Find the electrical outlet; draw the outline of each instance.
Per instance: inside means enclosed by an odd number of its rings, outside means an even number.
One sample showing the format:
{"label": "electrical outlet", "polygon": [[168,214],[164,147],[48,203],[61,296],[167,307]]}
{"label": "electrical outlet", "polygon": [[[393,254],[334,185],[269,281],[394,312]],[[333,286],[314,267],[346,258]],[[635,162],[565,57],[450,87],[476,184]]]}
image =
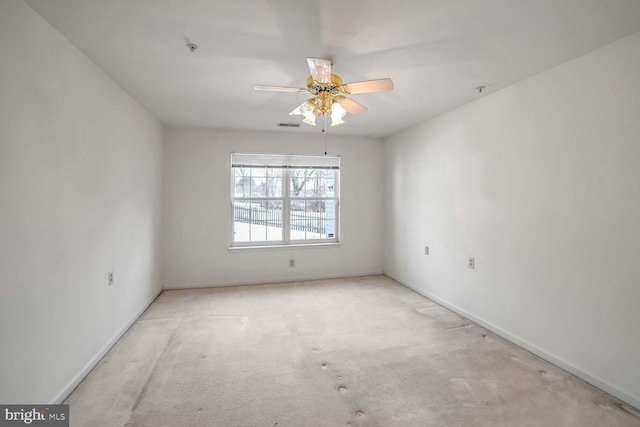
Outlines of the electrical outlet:
{"label": "electrical outlet", "polygon": [[112,286],[114,282],[113,272],[109,272],[108,275],[108,286]]}
{"label": "electrical outlet", "polygon": [[289,267],[291,268],[295,267],[295,259],[289,259]]}
{"label": "electrical outlet", "polygon": [[429,247],[427,246],[425,246],[425,255],[429,255]]}
{"label": "electrical outlet", "polygon": [[475,269],[475,258],[473,257],[469,257],[468,260],[468,268],[471,269]]}

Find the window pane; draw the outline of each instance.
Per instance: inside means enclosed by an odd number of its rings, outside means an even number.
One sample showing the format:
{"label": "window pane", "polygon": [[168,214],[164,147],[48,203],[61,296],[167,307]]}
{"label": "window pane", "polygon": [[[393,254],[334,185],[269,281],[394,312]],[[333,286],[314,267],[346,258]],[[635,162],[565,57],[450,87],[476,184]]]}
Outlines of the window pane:
{"label": "window pane", "polygon": [[236,242],[250,242],[250,229],[249,225],[251,222],[251,215],[250,202],[236,201],[234,203],[233,241]]}
{"label": "window pane", "polygon": [[316,172],[314,169],[290,169],[290,193],[291,197],[313,197],[313,188]]}
{"label": "window pane", "polygon": [[269,201],[265,202],[266,216],[266,220],[265,224],[266,230],[266,241],[283,241],[283,215],[282,211],[283,205],[283,201]]}
{"label": "window pane", "polygon": [[234,197],[249,197],[250,191],[250,168],[234,168]]}
{"label": "window pane", "polygon": [[283,202],[281,201],[234,201],[234,231],[233,242],[250,242],[283,241],[282,222],[282,208]]}
{"label": "window pane", "polygon": [[328,169],[290,169],[290,193],[291,197],[333,197],[335,193],[335,185],[336,171]]}
{"label": "window pane", "polygon": [[335,193],[335,171],[329,170],[321,170],[317,172],[319,176],[317,181],[316,190],[316,197],[333,197]]}
{"label": "window pane", "polygon": [[266,173],[266,197],[282,197],[283,179],[283,169],[279,168],[267,168]]}
{"label": "window pane", "polygon": [[291,240],[302,240],[331,239],[335,238],[335,201],[315,200],[291,200],[290,223],[290,232]]}
{"label": "window pane", "polygon": [[279,168],[239,168],[234,168],[234,197],[282,197],[283,179],[283,170]]}
{"label": "window pane", "polygon": [[325,175],[323,179],[322,197],[335,197],[335,190],[336,178],[337,172],[333,170],[325,170]]}
{"label": "window pane", "polygon": [[251,197],[266,197],[266,174],[267,168],[251,168],[251,179],[250,183],[251,187],[250,194]]}
{"label": "window pane", "polygon": [[324,212],[326,220],[324,229],[324,233],[322,238],[327,238],[332,239],[337,237],[335,225],[336,221],[336,204],[335,200],[326,200],[325,203],[325,208]]}

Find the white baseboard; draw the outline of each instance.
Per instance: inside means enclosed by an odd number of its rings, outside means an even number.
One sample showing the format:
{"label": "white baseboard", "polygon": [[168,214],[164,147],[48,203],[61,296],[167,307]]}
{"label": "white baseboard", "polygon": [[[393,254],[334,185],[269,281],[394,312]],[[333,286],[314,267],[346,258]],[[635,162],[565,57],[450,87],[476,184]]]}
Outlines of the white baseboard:
{"label": "white baseboard", "polygon": [[158,296],[162,292],[161,288],[155,295],[146,302],[123,326],[120,330],[115,333],[112,337],[87,363],[50,401],[49,404],[61,404],[75,389],[107,353],[137,320]]}
{"label": "white baseboard", "polygon": [[241,286],[267,284],[288,283],[297,282],[319,280],[335,279],[355,277],[381,275],[386,274],[381,271],[370,271],[372,272],[352,273],[339,275],[333,274],[296,277],[272,278],[264,280],[234,281],[234,282],[207,283],[197,284],[188,284],[180,285],[172,284],[163,286],[163,290],[176,290],[218,287]]}
{"label": "white baseboard", "polygon": [[631,396],[606,382],[596,378],[563,360],[556,357],[520,338],[472,314],[461,308],[456,306],[441,298],[387,271],[383,273],[390,278],[450,310],[483,327],[495,333],[505,339],[518,346],[568,372],[588,383],[613,396],[621,401],[634,407],[640,410],[640,399]]}

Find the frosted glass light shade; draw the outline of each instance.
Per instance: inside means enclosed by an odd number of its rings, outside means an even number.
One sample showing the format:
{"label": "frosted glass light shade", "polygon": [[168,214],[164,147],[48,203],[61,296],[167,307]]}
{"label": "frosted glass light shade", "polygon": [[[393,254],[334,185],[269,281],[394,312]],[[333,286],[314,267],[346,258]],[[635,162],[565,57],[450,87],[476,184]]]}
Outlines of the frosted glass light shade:
{"label": "frosted glass light shade", "polygon": [[316,124],[315,122],[316,116],[312,114],[308,115],[305,115],[304,120],[303,118],[302,122],[315,126]]}
{"label": "frosted glass light shade", "polygon": [[303,122],[311,125],[315,126],[316,115],[314,114],[315,106],[313,100],[307,100],[301,107],[301,111],[304,117]]}
{"label": "frosted glass light shade", "polygon": [[331,107],[331,119],[332,121],[331,126],[335,126],[344,123],[344,121],[342,120],[345,116],[347,112],[338,102],[334,102]]}

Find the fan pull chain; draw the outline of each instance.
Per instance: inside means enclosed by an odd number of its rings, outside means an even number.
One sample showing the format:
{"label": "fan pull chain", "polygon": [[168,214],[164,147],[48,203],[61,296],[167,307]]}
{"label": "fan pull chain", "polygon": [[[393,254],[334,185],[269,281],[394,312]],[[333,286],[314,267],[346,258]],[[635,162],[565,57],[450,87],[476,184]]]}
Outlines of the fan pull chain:
{"label": "fan pull chain", "polygon": [[326,128],[326,123],[327,117],[328,116],[324,115],[323,129],[322,130],[324,138],[325,151],[324,154],[327,155],[327,138],[325,130]]}

